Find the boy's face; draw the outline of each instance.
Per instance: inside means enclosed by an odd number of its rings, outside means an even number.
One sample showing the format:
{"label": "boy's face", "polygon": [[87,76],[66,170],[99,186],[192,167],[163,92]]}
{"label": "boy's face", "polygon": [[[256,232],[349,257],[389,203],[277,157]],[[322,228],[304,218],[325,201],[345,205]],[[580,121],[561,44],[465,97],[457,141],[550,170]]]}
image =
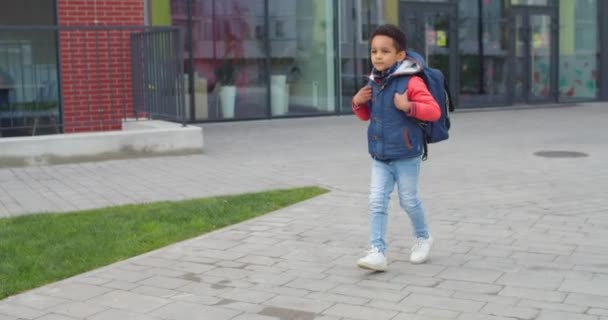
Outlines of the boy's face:
{"label": "boy's face", "polygon": [[371,60],[373,65],[375,69],[382,72],[394,65],[398,61],[402,61],[405,57],[405,51],[402,50],[398,52],[395,46],[393,39],[387,36],[381,35],[377,35],[372,39],[371,44]]}

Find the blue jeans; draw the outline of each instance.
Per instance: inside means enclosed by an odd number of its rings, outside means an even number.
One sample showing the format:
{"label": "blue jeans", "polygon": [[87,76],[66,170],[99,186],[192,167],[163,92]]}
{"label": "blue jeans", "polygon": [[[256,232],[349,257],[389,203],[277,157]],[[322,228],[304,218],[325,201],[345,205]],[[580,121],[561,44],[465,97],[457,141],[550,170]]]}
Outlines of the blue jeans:
{"label": "blue jeans", "polygon": [[389,199],[394,187],[395,183],[397,184],[400,203],[401,208],[406,212],[410,219],[413,227],[416,238],[429,238],[428,227],[425,220],[425,214],[418,193],[418,183],[421,161],[420,157],[390,161],[380,161],[372,159],[372,166],[369,205],[371,215],[370,220],[371,229],[370,240],[371,245],[377,248],[380,252],[384,253],[386,249],[385,237],[386,231]]}

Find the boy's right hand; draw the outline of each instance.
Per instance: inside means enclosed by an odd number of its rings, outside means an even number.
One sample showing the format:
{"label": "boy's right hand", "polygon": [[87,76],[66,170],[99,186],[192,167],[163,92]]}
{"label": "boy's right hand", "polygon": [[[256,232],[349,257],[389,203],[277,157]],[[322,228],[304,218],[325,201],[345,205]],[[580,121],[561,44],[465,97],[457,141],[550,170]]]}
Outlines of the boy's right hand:
{"label": "boy's right hand", "polygon": [[359,106],[364,104],[368,102],[371,99],[372,95],[372,89],[370,85],[366,85],[366,86],[360,89],[353,98],[352,102],[355,106]]}

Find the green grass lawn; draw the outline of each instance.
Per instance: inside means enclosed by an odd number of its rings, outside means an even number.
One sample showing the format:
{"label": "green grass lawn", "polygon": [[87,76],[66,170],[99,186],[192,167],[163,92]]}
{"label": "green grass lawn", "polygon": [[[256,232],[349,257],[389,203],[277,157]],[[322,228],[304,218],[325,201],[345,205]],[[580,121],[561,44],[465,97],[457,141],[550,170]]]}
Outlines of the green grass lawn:
{"label": "green grass lawn", "polygon": [[130,205],[60,214],[42,214],[0,219],[0,299],[33,288],[134,256],[183,240],[190,238],[282,208],[327,192],[327,190],[316,187],[308,187],[240,195],[171,202],[163,202],[138,205]]}

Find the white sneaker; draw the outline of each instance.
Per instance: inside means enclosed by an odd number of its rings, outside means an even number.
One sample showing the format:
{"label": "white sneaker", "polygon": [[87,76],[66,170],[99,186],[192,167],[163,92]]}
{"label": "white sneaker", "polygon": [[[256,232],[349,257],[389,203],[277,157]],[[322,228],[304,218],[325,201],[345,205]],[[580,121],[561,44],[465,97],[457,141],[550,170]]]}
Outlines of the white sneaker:
{"label": "white sneaker", "polygon": [[419,238],[415,239],[415,243],[411,249],[410,262],[414,264],[420,264],[426,262],[430,256],[430,252],[433,245],[433,238],[429,235],[429,239]]}
{"label": "white sneaker", "polygon": [[357,261],[357,266],[360,268],[377,271],[385,271],[387,268],[387,260],[384,254],[380,252],[376,247],[372,247],[367,253],[367,255]]}

